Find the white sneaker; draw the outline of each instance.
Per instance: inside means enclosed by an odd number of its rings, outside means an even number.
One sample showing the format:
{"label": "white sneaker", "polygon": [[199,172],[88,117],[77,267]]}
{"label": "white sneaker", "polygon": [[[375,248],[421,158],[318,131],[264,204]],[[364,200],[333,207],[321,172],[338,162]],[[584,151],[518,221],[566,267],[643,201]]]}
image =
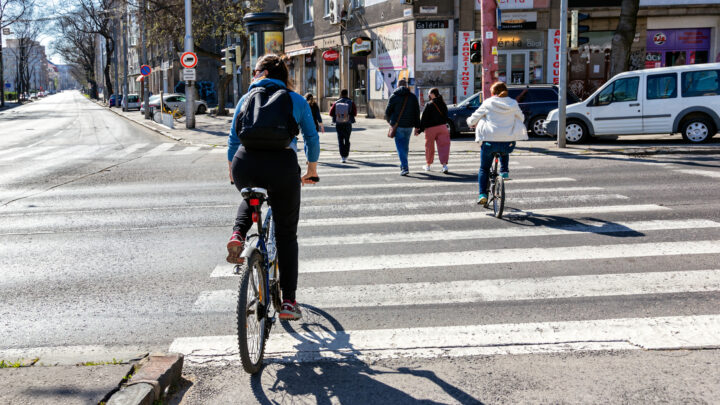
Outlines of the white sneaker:
{"label": "white sneaker", "polygon": [[430,165],[427,165],[427,164],[423,166],[423,170],[426,171],[430,171]]}
{"label": "white sneaker", "polygon": [[443,173],[448,173],[449,170],[447,165],[443,165],[442,170]]}
{"label": "white sneaker", "polygon": [[345,157],[341,157],[341,161],[342,163],[346,163],[346,158]]}

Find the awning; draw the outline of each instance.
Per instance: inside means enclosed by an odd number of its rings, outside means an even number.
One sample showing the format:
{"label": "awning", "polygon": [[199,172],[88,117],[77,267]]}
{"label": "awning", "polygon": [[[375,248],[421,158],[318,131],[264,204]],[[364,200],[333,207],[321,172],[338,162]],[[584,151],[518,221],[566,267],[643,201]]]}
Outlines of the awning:
{"label": "awning", "polygon": [[316,48],[313,46],[311,47],[303,48],[300,49],[287,52],[286,54],[288,57],[292,57],[302,55],[309,54],[313,53]]}
{"label": "awning", "polygon": [[141,75],[137,77],[136,80],[137,82],[141,82],[143,80],[144,76]]}

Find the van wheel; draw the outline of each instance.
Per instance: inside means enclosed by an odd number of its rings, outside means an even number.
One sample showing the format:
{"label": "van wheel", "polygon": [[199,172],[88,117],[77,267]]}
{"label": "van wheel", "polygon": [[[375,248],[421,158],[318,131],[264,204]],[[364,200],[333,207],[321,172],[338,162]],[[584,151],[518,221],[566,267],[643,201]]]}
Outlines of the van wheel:
{"label": "van wheel", "polygon": [[538,116],[533,118],[529,123],[528,128],[532,136],[539,137],[547,136],[547,133],[543,130],[542,126],[546,118],[546,117],[542,116]]}
{"label": "van wheel", "polygon": [[685,121],[681,127],[681,134],[686,141],[692,143],[700,143],[708,141],[715,134],[716,130],[710,120],[704,117],[694,117],[696,118],[691,118]]}
{"label": "van wheel", "polygon": [[566,125],[565,137],[567,142],[573,144],[578,144],[586,142],[589,137],[588,129],[583,122],[575,120],[570,120]]}

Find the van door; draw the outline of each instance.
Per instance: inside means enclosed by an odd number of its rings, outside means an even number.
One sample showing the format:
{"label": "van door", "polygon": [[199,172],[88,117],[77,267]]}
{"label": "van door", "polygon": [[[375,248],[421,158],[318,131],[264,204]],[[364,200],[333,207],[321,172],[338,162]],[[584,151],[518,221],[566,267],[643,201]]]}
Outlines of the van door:
{"label": "van door", "polygon": [[643,132],[648,134],[665,133],[671,133],[673,129],[673,122],[676,115],[680,109],[678,103],[678,82],[677,73],[669,73],[665,74],[648,74],[646,81],[646,99],[643,104]]}
{"label": "van door", "polygon": [[591,114],[595,135],[642,134],[642,110],[641,103],[638,97],[640,88],[640,76],[615,79],[597,95],[588,106]]}

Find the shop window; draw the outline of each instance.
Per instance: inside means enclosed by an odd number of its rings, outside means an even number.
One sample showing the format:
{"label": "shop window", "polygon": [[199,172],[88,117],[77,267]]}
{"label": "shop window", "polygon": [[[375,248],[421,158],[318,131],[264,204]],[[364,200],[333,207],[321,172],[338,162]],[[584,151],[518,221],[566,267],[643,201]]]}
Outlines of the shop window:
{"label": "shop window", "polygon": [[693,97],[715,95],[720,94],[720,70],[703,70],[705,71],[686,72],[682,74],[682,97]]}
{"label": "shop window", "polygon": [[685,51],[671,51],[665,53],[665,60],[666,62],[665,66],[681,66],[686,64]]}
{"label": "shop window", "polygon": [[305,88],[305,92],[311,93],[315,96],[317,96],[317,74],[315,58],[314,53],[310,53],[312,54],[305,55],[304,84]]}
{"label": "shop window", "polygon": [[289,4],[285,6],[285,12],[287,16],[288,17],[286,22],[285,29],[288,29],[293,27],[293,4]]}
{"label": "shop window", "polygon": [[649,75],[647,79],[647,100],[673,98],[677,97],[677,75],[673,73],[674,74]]}
{"label": "shop window", "polygon": [[689,64],[702,64],[707,63],[709,62],[708,57],[708,51],[690,51],[689,54]]}
{"label": "shop window", "polygon": [[340,76],[339,65],[338,61],[333,61],[331,62],[326,62],[325,67],[326,65],[326,96],[333,97],[339,96],[340,89]]}

